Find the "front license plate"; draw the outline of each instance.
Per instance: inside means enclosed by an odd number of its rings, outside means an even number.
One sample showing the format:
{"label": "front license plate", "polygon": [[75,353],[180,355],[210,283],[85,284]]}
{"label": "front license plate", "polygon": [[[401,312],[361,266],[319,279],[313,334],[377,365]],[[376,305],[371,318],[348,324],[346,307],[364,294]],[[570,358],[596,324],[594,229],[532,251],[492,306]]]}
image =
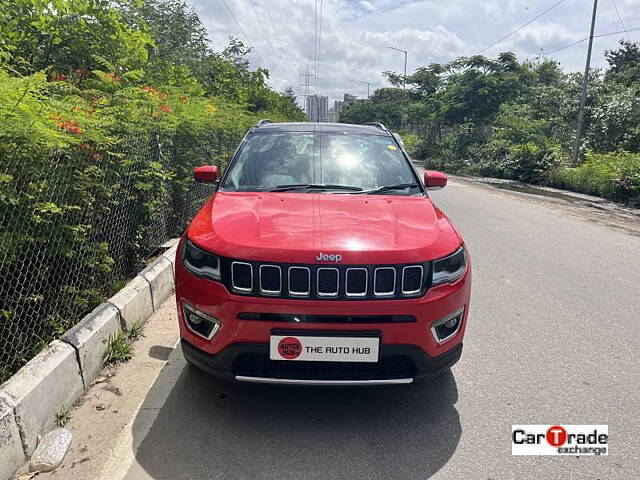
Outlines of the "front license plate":
{"label": "front license plate", "polygon": [[332,337],[285,335],[271,335],[270,340],[270,360],[299,361],[353,362],[365,362],[374,363],[378,361],[380,339],[375,337]]}

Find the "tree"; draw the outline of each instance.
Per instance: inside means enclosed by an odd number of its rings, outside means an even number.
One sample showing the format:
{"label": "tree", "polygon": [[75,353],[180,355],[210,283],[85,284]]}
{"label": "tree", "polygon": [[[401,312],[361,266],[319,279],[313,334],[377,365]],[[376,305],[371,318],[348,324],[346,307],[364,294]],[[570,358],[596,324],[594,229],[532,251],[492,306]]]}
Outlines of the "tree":
{"label": "tree", "polygon": [[605,56],[609,65],[609,68],[606,74],[607,78],[624,85],[629,86],[640,81],[640,43],[623,40],[618,41],[620,46],[617,50],[609,50],[605,52]]}
{"label": "tree", "polygon": [[105,68],[119,75],[144,68],[148,57],[147,48],[152,40],[143,24],[127,22],[125,18],[126,4],[107,0],[78,1],[64,0],[47,1],[43,0],[3,0],[0,5],[0,43],[11,56],[8,66],[24,73],[47,69],[58,74],[69,75],[77,70],[86,71]]}

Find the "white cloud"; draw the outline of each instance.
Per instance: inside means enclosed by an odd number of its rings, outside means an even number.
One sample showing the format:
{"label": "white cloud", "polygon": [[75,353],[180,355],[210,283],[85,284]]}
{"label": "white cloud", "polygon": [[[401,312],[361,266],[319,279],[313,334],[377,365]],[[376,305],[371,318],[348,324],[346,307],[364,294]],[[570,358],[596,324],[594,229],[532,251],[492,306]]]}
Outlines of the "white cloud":
{"label": "white cloud", "polygon": [[362,0],[359,2],[361,7],[369,11],[375,11],[376,9],[376,7],[370,2],[366,0]]}
{"label": "white cloud", "polygon": [[[360,81],[369,81],[372,89],[386,85],[381,73],[386,70],[403,71],[403,55],[386,48],[392,46],[408,50],[408,71],[433,62],[445,63],[461,55],[473,55],[554,4],[558,0],[355,0],[322,0],[322,32],[319,55],[318,92],[338,99],[345,92],[365,97],[367,88]],[[314,20],[315,0],[226,0],[244,31],[240,33],[221,0],[196,0],[195,7],[208,30],[216,48],[222,49],[229,35],[237,36],[253,46],[257,53],[251,55],[252,64],[266,66],[270,72],[270,84],[278,90],[293,85],[298,93],[303,93],[300,76],[308,66],[314,74]],[[584,0],[567,0],[537,20],[483,54],[492,57],[505,50],[513,50],[521,59],[534,57],[543,49],[548,52],[587,36],[591,12],[591,2]],[[583,69],[586,46],[586,42],[558,52],[555,56],[568,71]],[[596,34],[621,30],[620,23],[610,3],[601,1]],[[640,26],[640,0],[617,0],[618,8],[628,29]],[[595,39],[592,62],[596,66],[606,66],[603,54],[605,49],[614,47],[621,35]],[[630,33],[631,39],[640,40],[640,31]]]}

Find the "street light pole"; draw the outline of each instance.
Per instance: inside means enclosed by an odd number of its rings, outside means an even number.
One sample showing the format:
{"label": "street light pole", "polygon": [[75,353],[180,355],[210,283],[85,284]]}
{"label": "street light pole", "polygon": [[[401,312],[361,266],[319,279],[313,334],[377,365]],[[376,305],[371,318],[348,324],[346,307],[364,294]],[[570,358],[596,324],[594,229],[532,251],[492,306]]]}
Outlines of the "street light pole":
{"label": "street light pole", "polygon": [[406,90],[406,86],[407,68],[407,58],[408,52],[405,50],[389,46],[388,48],[394,50],[401,52],[404,54],[404,67],[403,86],[403,90]]}
{"label": "street light pole", "polygon": [[585,70],[583,81],[579,111],[578,116],[577,128],[573,154],[572,159],[572,164],[573,166],[577,165],[577,161],[579,150],[580,138],[582,131],[584,119],[584,113],[586,101],[589,76],[590,64],[593,40],[594,36],[594,29],[596,17],[598,0],[594,0],[590,31]]}
{"label": "street light pole", "polygon": [[370,82],[360,81],[359,81],[360,83],[368,85],[367,86],[367,99],[369,98],[370,94]]}

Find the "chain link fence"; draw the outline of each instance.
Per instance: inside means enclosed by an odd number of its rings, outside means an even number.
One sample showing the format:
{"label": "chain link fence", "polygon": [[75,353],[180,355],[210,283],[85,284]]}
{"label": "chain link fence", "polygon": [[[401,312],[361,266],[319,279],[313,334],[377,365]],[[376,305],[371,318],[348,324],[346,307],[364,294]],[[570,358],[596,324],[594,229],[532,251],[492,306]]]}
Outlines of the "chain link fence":
{"label": "chain link fence", "polygon": [[240,132],[225,131],[197,137],[183,131],[172,134],[142,134],[129,137],[105,151],[85,143],[71,152],[61,152],[50,158],[32,157],[17,146],[11,151],[3,150],[0,155],[0,384],[51,341],[62,334],[96,306],[114,293],[141,270],[168,239],[180,236],[189,221],[214,190],[213,186],[193,183],[192,170],[196,165],[211,164],[224,168],[240,138]]}

